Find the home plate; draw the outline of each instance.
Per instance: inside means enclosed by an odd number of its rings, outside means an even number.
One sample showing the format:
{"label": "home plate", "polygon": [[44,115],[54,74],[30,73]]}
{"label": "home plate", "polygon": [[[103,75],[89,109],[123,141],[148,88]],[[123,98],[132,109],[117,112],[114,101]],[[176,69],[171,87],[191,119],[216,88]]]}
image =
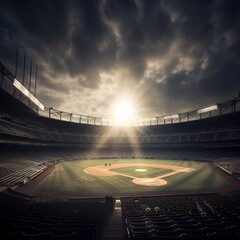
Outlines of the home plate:
{"label": "home plate", "polygon": [[135,169],[136,172],[146,172],[148,170],[144,169]]}
{"label": "home plate", "polygon": [[139,185],[148,186],[160,186],[168,184],[166,183],[168,182],[163,179],[157,178],[136,178],[132,180],[132,182]]}

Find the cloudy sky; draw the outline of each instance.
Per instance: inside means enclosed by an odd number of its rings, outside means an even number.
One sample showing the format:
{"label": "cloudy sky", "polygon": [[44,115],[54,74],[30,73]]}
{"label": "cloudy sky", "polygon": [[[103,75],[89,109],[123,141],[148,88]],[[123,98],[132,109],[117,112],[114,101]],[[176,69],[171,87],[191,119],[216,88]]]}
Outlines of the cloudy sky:
{"label": "cloudy sky", "polygon": [[[141,117],[150,117],[183,112],[206,106],[234,98],[240,93],[240,1],[236,0],[117,0],[23,0],[0,0],[0,59],[10,70],[14,72],[16,49],[19,48],[19,69],[23,63],[24,48],[38,66],[38,87],[37,96],[45,106],[52,106],[57,109],[94,116],[110,117],[115,103],[123,100],[131,102],[135,107],[136,114]],[[22,79],[20,70],[17,79]]]}

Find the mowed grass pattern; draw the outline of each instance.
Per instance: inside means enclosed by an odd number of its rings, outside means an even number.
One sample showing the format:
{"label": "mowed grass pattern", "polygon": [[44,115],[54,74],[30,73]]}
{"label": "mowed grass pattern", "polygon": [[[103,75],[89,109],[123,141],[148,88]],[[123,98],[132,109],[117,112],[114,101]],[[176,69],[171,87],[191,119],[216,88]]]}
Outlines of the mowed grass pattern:
{"label": "mowed grass pattern", "polygon": [[[55,165],[55,170],[42,181],[37,187],[38,190],[60,193],[67,196],[90,197],[97,196],[101,197],[107,194],[117,196],[140,194],[159,194],[167,192],[175,192],[179,193],[189,191],[217,190],[231,186],[231,182],[214,170],[212,164],[204,162],[194,161],[169,160],[131,159],[108,160],[101,159],[99,160],[80,160],[64,161]],[[145,186],[137,185],[132,182],[133,179],[123,175],[109,176],[95,176],[85,173],[83,170],[88,167],[103,165],[106,163],[117,164],[126,164],[131,163],[142,164],[156,164],[169,165],[194,168],[195,170],[191,172],[182,172],[162,178],[167,181],[167,185],[159,186]],[[112,171],[138,178],[151,177],[158,177],[172,172],[174,170],[141,166],[130,166],[128,167],[112,169]],[[135,169],[145,169],[148,171],[142,172],[136,172]]]}

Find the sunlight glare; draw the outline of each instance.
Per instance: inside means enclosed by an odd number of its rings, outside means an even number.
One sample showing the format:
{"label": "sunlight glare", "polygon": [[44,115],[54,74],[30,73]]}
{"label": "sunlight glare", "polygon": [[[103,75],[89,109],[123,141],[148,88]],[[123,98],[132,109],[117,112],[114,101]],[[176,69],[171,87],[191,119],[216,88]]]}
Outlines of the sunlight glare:
{"label": "sunlight glare", "polygon": [[116,104],[115,108],[115,112],[114,117],[117,124],[126,125],[124,124],[129,124],[129,121],[133,118],[134,112],[134,108],[131,102],[120,102]]}

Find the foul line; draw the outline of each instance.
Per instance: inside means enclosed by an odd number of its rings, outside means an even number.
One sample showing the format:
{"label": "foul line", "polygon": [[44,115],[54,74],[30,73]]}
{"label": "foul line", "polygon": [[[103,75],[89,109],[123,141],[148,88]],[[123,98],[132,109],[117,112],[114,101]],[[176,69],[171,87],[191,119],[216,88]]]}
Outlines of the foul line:
{"label": "foul line", "polygon": [[[176,174],[180,172],[184,172],[190,168],[184,168],[186,169],[181,169],[170,173],[166,174],[156,177],[155,178],[155,179],[159,179],[163,178]],[[135,179],[136,178],[138,177],[135,177],[128,175],[120,173],[114,171],[110,171],[116,173],[118,175],[119,175]]]}
{"label": "foul line", "polygon": [[155,178],[157,179],[167,177],[175,174],[181,172],[186,172],[184,171],[189,169],[190,168],[186,168],[184,169],[178,170],[167,174],[156,177]]}
{"label": "foul line", "polygon": [[[102,169],[102,168],[100,169],[96,167],[91,167],[93,168],[101,171],[108,172],[110,169],[110,172],[115,173],[113,174],[119,175],[130,178],[134,179],[136,178],[138,177],[136,177],[129,175],[121,173],[116,172],[111,170],[111,168],[107,169]],[[180,172],[186,172],[184,171],[188,172],[185,170],[189,170],[189,168],[185,168],[183,169],[182,169],[166,174],[156,177],[153,177],[153,179],[160,179],[176,174]]]}
{"label": "foul line", "polygon": [[134,179],[137,178],[129,175],[128,175],[116,172],[111,170],[112,171],[108,171],[112,168],[106,169],[98,168],[96,167],[92,167],[92,168],[97,170],[100,171],[107,172],[111,172],[117,175],[119,175]]}
{"label": "foul line", "polygon": [[127,177],[134,179],[137,178],[129,175],[128,175],[120,173],[113,171],[109,171],[115,173],[117,175],[119,175]]}

